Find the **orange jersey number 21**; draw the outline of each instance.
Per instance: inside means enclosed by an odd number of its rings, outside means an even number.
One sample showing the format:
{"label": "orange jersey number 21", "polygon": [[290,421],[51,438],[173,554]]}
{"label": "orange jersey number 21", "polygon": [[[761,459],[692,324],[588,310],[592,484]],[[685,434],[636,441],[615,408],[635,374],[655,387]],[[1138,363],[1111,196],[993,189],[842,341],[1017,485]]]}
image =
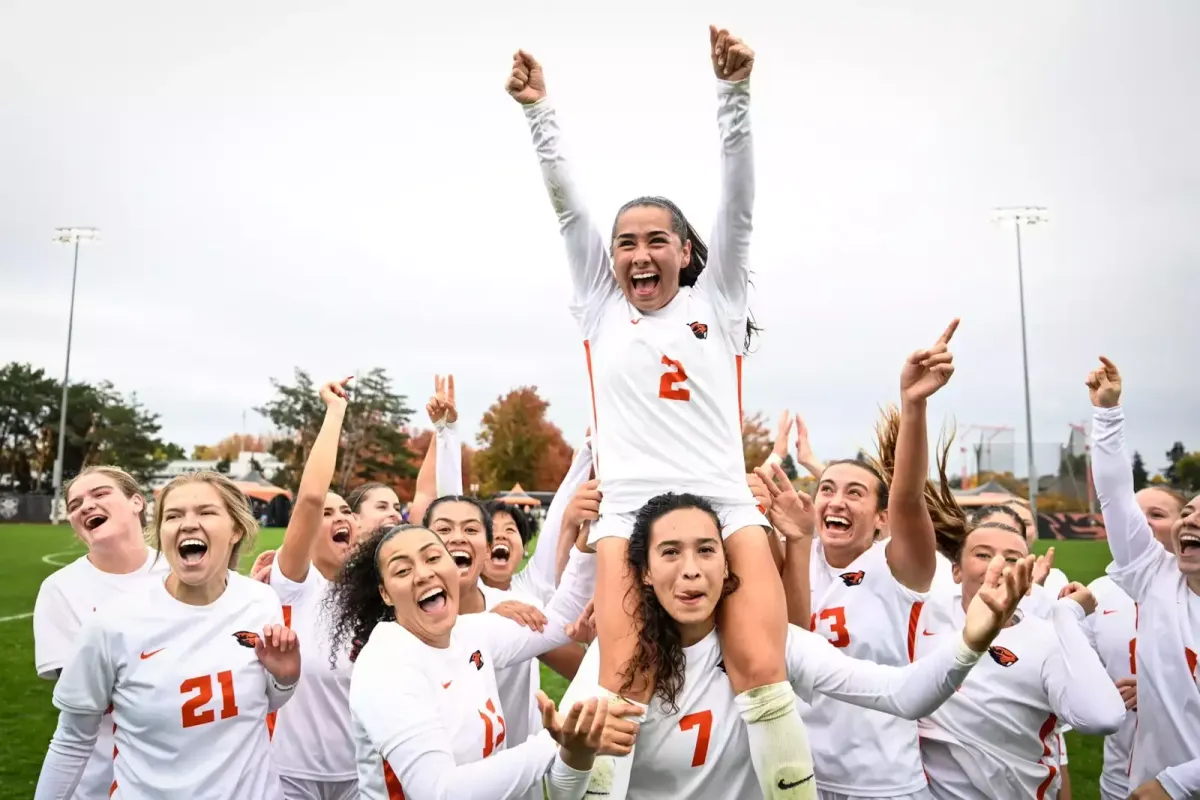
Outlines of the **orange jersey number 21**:
{"label": "orange jersey number 21", "polygon": [[692,768],[705,765],[710,740],[712,724],[712,712],[708,710],[689,714],[681,718],[679,724],[681,731],[687,731],[693,728],[698,728],[697,738],[692,761]]}
{"label": "orange jersey number 21", "polygon": [[[206,675],[183,681],[180,686],[180,694],[191,695],[184,703],[181,710],[182,728],[188,728],[210,723],[216,720],[215,710],[206,707],[214,699],[213,676]],[[237,716],[239,712],[234,693],[233,676],[231,671],[221,671],[215,677],[220,686],[222,695],[220,719],[228,719]]]}
{"label": "orange jersey number 21", "polygon": [[662,359],[662,364],[671,369],[660,377],[659,397],[663,399],[681,401],[689,401],[691,392],[685,387],[679,386],[687,381],[688,377],[681,363],[664,355]]}

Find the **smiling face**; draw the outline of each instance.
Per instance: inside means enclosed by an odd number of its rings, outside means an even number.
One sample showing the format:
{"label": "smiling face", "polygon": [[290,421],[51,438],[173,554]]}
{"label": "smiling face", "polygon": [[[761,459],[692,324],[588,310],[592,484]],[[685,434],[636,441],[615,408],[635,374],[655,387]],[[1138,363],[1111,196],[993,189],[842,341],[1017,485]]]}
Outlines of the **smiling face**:
{"label": "smiling face", "polygon": [[715,617],[716,607],[723,594],[727,572],[727,562],[720,531],[709,513],[697,508],[680,508],[662,516],[651,526],[647,567],[642,579],[645,585],[652,587],[660,605],[681,626],[695,627],[711,624]]}
{"label": "smiling face", "polygon": [[500,510],[493,513],[493,540],[488,557],[482,561],[482,574],[486,580],[499,584],[508,583],[524,558],[524,545],[516,521],[510,512]]}
{"label": "smiling face", "polygon": [[359,530],[366,535],[378,530],[390,528],[400,524],[402,520],[400,501],[395,491],[385,486],[378,486],[369,490],[363,495],[355,512]]}
{"label": "smiling face", "polygon": [[459,600],[459,571],[441,540],[428,529],[412,527],[391,535],[381,543],[377,559],[377,567],[382,580],[379,590],[384,603],[392,608],[397,622],[424,642],[437,647],[446,647],[458,614]]}
{"label": "smiling face", "polygon": [[830,564],[844,566],[871,547],[876,532],[886,525],[887,515],[886,504],[880,507],[879,497],[881,484],[879,478],[866,468],[852,463],[835,463],[825,469],[818,484],[814,504],[817,515],[817,531]]}
{"label": "smiling face", "polygon": [[458,569],[460,586],[465,589],[476,586],[484,561],[490,554],[483,514],[479,507],[469,502],[449,500],[435,503],[428,515],[430,521],[429,528],[440,537]]}
{"label": "smiling face", "polygon": [[172,574],[182,583],[196,587],[225,581],[227,571],[236,563],[236,546],[246,533],[235,520],[222,494],[214,484],[197,479],[167,486],[159,500],[157,535],[160,548],[170,564]]}
{"label": "smiling face", "polygon": [[1200,494],[1190,500],[1183,508],[1180,517],[1173,525],[1171,535],[1171,548],[1176,555],[1179,569],[1189,580],[1200,578]]}
{"label": "smiling face", "polygon": [[[962,585],[964,609],[969,604],[982,585],[992,558],[997,555],[1002,555],[1008,563],[1014,563],[1030,553],[1024,536],[1002,528],[978,527],[969,533],[964,541],[959,561],[951,566],[954,581]],[[1000,520],[1000,522],[1011,525],[1011,520]],[[987,521],[981,521],[980,525],[987,525]]]}
{"label": "smiling face", "polygon": [[690,264],[692,251],[690,242],[685,241],[675,229],[672,212],[655,204],[626,208],[616,220],[612,245],[613,267],[616,280],[630,304],[644,312],[657,310],[668,304],[679,291],[681,270]]}
{"label": "smiling face", "polygon": [[1136,499],[1156,539],[1168,549],[1172,549],[1172,530],[1176,521],[1181,517],[1181,505],[1179,499],[1169,492],[1153,487],[1147,487],[1136,493]]}
{"label": "smiling face", "polygon": [[357,522],[347,502],[339,495],[328,491],[324,505],[321,531],[313,544],[312,561],[332,571],[339,569],[348,556],[353,541],[357,539]]}
{"label": "smiling face", "polygon": [[130,478],[122,473],[111,473],[106,470],[96,470],[81,475],[69,484],[66,496],[68,518],[74,532],[90,549],[95,546],[104,547],[107,543],[142,537],[141,516],[146,503]]}

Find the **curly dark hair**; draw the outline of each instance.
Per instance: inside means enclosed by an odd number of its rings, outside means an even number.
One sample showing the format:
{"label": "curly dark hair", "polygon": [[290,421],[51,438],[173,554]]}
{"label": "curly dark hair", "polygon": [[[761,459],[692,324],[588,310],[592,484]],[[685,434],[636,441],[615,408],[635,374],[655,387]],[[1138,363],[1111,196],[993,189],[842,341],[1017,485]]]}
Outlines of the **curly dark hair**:
{"label": "curly dark hair", "polygon": [[324,611],[328,616],[331,635],[329,661],[335,668],[341,655],[349,648],[351,663],[355,660],[378,623],[395,620],[394,609],[383,601],[380,591],[382,577],[378,564],[378,550],[390,538],[405,531],[425,528],[417,525],[402,524],[388,529],[377,530],[359,542],[350,553],[323,600]]}
{"label": "curly dark hair", "polygon": [[447,495],[436,498],[426,509],[422,522],[422,527],[429,528],[432,523],[434,512],[438,506],[447,503],[464,503],[475,507],[480,516],[480,520],[484,527],[486,541],[489,546],[493,544],[493,524],[492,515],[489,511],[478,499],[462,495]]}
{"label": "curly dark hair", "polygon": [[[712,504],[704,498],[686,493],[678,494],[670,492],[653,497],[637,512],[629,545],[627,557],[633,583],[630,591],[636,594],[638,640],[634,655],[623,673],[622,693],[630,691],[639,676],[652,675],[654,679],[654,695],[660,698],[670,713],[678,712],[678,695],[684,684],[686,661],[679,626],[659,601],[653,587],[644,582],[649,569],[651,529],[658,520],[675,510],[698,509],[710,517],[717,531],[721,531],[721,522]],[[740,581],[732,572],[727,572],[722,591],[722,599],[737,590]]]}

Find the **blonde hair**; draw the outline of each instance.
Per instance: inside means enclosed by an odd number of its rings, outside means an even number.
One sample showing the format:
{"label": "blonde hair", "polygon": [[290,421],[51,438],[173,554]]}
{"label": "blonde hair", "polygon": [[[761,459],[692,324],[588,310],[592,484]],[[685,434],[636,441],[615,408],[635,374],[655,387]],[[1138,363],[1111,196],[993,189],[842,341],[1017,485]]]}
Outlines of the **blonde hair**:
{"label": "blonde hair", "polygon": [[171,481],[161,490],[155,505],[154,523],[150,535],[150,542],[154,548],[161,550],[161,540],[160,535],[167,498],[174,489],[190,483],[202,483],[213,487],[218,493],[226,510],[232,519],[234,526],[242,535],[233,545],[230,555],[228,567],[236,570],[243,547],[252,545],[258,531],[258,524],[251,512],[247,497],[231,480],[222,474],[214,471],[199,471],[178,476]]}
{"label": "blonde hair", "polygon": [[1180,513],[1188,502],[1188,498],[1184,493],[1167,485],[1147,484],[1141,491],[1147,491],[1152,490],[1164,493],[1177,503]]}
{"label": "blonde hair", "polygon": [[[126,498],[131,498],[137,495],[145,498],[137,481],[128,473],[114,466],[104,465],[87,466],[66,483],[63,489],[64,501],[69,501],[71,489],[76,482],[90,475],[98,474],[111,479]],[[144,530],[147,524],[145,502],[139,514],[139,522]]]}
{"label": "blonde hair", "polygon": [[[925,502],[933,524],[938,550],[952,562],[956,561],[963,543],[971,529],[966,513],[957,502],[949,483],[946,468],[949,453],[954,437],[954,428],[942,432],[935,461],[938,474],[938,485],[926,479],[924,491]],[[900,410],[893,405],[884,409],[881,420],[877,423],[876,432],[878,452],[877,465],[888,484],[891,485],[895,467],[895,456],[900,424]]]}

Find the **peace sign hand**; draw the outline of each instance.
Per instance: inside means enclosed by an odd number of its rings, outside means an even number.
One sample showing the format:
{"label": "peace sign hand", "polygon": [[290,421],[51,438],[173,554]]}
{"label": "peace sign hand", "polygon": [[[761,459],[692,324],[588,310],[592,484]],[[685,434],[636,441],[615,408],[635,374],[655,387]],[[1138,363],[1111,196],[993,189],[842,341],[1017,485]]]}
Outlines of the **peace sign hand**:
{"label": "peace sign hand", "polygon": [[435,392],[428,402],[426,408],[429,418],[435,425],[444,424],[454,424],[458,418],[455,396],[455,387],[453,375],[449,375],[444,378],[439,375],[435,377]]}
{"label": "peace sign hand", "polygon": [[771,503],[769,507],[769,517],[773,527],[786,539],[792,541],[809,539],[814,535],[816,524],[816,512],[812,501],[807,494],[796,490],[779,464],[772,462],[770,474],[764,467],[755,468],[755,472],[766,486],[771,495]]}
{"label": "peace sign hand", "polygon": [[931,349],[915,351],[907,360],[901,374],[901,391],[902,399],[909,402],[917,402],[926,400],[946,384],[954,372],[953,355],[949,350],[948,346],[959,324],[959,319],[955,318],[950,324]]}
{"label": "peace sign hand", "polygon": [[1122,380],[1116,365],[1104,356],[1100,356],[1101,367],[1092,371],[1086,380],[1092,404],[1097,407],[1110,408],[1119,406],[1122,389]]}
{"label": "peace sign hand", "polygon": [[710,25],[710,55],[714,72],[717,78],[732,82],[739,82],[749,78],[753,68],[755,52],[739,39],[731,35],[728,30]]}

